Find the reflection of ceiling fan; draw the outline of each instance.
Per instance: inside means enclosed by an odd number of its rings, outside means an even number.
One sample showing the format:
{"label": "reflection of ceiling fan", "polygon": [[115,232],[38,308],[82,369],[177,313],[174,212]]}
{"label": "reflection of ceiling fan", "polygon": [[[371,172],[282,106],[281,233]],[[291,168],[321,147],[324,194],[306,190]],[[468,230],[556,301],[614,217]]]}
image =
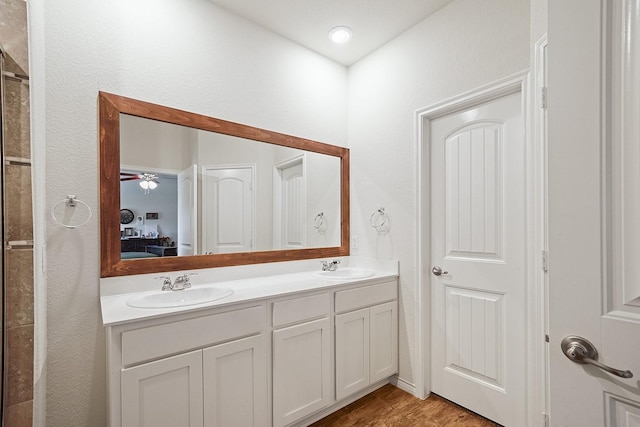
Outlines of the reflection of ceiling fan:
{"label": "reflection of ceiling fan", "polygon": [[139,174],[123,172],[120,172],[120,181],[140,180],[139,185],[145,190],[145,194],[148,194],[150,189],[151,190],[155,189],[158,185],[158,175],[150,173],[143,173]]}

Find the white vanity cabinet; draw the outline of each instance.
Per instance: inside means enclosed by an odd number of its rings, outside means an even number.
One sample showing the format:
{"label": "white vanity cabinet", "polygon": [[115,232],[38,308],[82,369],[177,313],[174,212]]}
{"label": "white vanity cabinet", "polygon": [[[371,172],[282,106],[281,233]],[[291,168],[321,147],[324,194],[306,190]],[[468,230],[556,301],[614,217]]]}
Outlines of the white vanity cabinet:
{"label": "white vanity cabinet", "polygon": [[108,427],[298,427],[308,425],[382,385],[398,371],[398,295],[397,276],[391,273],[386,276],[340,282],[301,275],[265,278],[263,288],[257,278],[246,281],[248,290],[236,284],[233,299],[219,305],[147,311],[126,306],[129,295],[106,296],[102,300],[107,340]]}
{"label": "white vanity cabinet", "polygon": [[335,351],[336,399],[340,400],[396,373],[398,368],[397,284],[395,280],[379,284],[335,292]]}
{"label": "white vanity cabinet", "polygon": [[334,402],[331,387],[332,380],[331,359],[330,293],[325,293],[310,295],[272,302],[273,348],[273,427],[280,427],[290,424]]}
{"label": "white vanity cabinet", "polygon": [[267,426],[268,424],[266,336],[262,334],[229,342],[203,350],[204,426],[211,427],[247,426],[252,427]]}
{"label": "white vanity cabinet", "polygon": [[202,363],[202,351],[195,351],[122,370],[122,427],[151,426],[174,426],[197,427],[203,427]]}
{"label": "white vanity cabinet", "polygon": [[247,426],[268,427],[267,342],[265,304],[209,314],[191,318],[180,315],[178,319],[147,321],[108,328],[108,343],[110,359],[109,370],[110,425],[126,427],[154,427]]}

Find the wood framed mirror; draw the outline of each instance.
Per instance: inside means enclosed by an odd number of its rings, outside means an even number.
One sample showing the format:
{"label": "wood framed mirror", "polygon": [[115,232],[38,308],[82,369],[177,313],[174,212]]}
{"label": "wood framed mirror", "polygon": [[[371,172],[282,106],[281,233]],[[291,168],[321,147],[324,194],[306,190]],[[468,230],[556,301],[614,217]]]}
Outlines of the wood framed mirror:
{"label": "wood framed mirror", "polygon": [[[309,259],[349,255],[349,149],[292,136],[99,91],[100,199],[101,277],[106,277]],[[249,246],[238,252],[232,244],[229,249],[211,242],[211,224],[220,222],[221,213],[214,218],[202,214],[203,206],[208,206],[206,213],[216,212],[218,204],[203,196],[207,183],[218,179],[220,167],[209,160],[202,161],[192,155],[184,155],[194,172],[193,181],[194,195],[175,204],[182,206],[184,200],[191,203],[200,220],[190,216],[192,238],[183,238],[173,250],[158,247],[162,237],[155,223],[167,216],[152,207],[148,209],[139,208],[134,213],[137,222],[123,224],[122,211],[128,211],[130,206],[122,206],[121,181],[146,181],[146,188],[137,188],[143,193],[149,194],[149,185],[162,187],[172,178],[165,167],[154,168],[145,163],[148,157],[161,154],[168,158],[181,157],[170,152],[181,142],[171,142],[167,146],[138,132],[132,143],[123,141],[123,130],[139,119],[151,126],[176,125],[181,133],[188,133],[201,152],[209,150],[213,140],[224,139],[227,155],[230,147],[245,147],[238,151],[254,153],[262,159],[266,150],[276,150],[278,161],[264,165],[253,166],[253,179],[257,178],[257,170],[261,173],[266,186],[271,186],[274,193],[254,195],[252,200],[260,200],[247,215],[254,224],[261,221],[272,226],[251,234]],[[307,172],[318,158],[319,164],[325,165],[329,162],[336,167],[316,167],[325,173],[312,184],[296,189],[302,207],[289,216],[296,218],[300,242],[290,245],[279,238],[283,228],[292,228],[279,223],[277,206],[286,198],[287,190],[276,192],[278,172],[292,165]],[[125,244],[129,247],[140,246],[149,257],[126,259],[122,256]],[[333,236],[327,239],[325,221],[333,221]],[[332,215],[327,215],[321,203],[331,198],[326,208]],[[151,146],[141,145],[144,139],[149,139]],[[256,181],[256,192],[260,192],[260,181]],[[317,192],[331,187],[327,194]],[[131,155],[126,159],[121,156],[126,152]],[[216,197],[220,198],[221,190],[217,190]],[[271,240],[271,245],[259,242]],[[222,225],[220,234],[228,227]],[[234,211],[225,216],[231,219]],[[210,230],[204,235],[202,229]],[[145,242],[154,244],[145,247]]]}

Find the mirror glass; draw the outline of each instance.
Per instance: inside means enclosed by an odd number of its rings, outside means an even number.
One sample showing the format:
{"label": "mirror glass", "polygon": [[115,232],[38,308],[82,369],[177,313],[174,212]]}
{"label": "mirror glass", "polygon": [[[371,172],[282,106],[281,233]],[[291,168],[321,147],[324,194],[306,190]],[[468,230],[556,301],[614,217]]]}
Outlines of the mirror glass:
{"label": "mirror glass", "polygon": [[290,136],[101,92],[100,100],[102,277],[142,273],[348,255],[348,149]]}
{"label": "mirror glass", "polygon": [[[120,180],[121,208],[132,211],[135,221],[121,224],[122,240],[144,239],[146,246],[123,241],[121,259],[134,259],[139,257],[229,253],[340,246],[340,158],[323,154],[287,147],[121,114],[120,119]],[[177,200],[189,201],[195,199],[195,213],[190,205],[182,206]],[[179,227],[180,223],[188,222],[195,217],[195,227]],[[193,180],[179,179],[185,176],[196,176]]]}

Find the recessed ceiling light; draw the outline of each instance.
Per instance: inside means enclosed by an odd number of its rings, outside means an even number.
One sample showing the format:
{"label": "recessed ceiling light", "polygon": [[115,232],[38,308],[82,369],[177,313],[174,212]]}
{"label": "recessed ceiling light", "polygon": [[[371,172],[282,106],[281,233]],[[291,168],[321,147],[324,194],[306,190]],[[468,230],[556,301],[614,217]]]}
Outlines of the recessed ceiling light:
{"label": "recessed ceiling light", "polygon": [[350,39],[352,35],[352,31],[349,27],[343,26],[338,26],[333,28],[329,32],[329,38],[334,42],[340,44],[345,43]]}

